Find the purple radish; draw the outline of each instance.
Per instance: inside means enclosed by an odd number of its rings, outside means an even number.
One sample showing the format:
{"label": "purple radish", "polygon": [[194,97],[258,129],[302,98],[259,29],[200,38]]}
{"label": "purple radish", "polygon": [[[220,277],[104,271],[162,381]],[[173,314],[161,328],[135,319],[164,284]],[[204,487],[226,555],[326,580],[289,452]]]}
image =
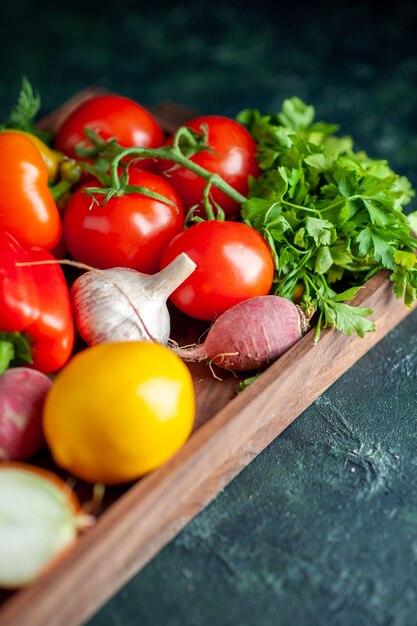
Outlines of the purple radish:
{"label": "purple radish", "polygon": [[23,367],[18,367],[7,370],[0,377],[0,461],[22,461],[30,459],[43,446],[44,440],[42,425],[42,414],[45,397],[52,384],[51,380],[44,374],[38,371]]}
{"label": "purple radish", "polygon": [[248,371],[262,368],[270,364],[297,342],[308,329],[309,320],[299,307],[290,301],[279,296],[267,295],[252,298],[235,305],[218,317],[210,329],[204,343],[188,348],[178,348],[174,350],[184,361],[200,361],[207,360],[223,368],[238,371]]}

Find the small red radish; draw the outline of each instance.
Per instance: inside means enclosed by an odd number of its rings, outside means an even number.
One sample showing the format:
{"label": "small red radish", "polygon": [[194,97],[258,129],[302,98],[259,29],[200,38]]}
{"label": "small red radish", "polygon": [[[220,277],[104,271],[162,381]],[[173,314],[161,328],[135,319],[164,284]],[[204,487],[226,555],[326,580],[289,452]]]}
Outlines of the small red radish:
{"label": "small red radish", "polygon": [[26,460],[39,451],[44,442],[42,427],[42,414],[45,397],[52,384],[51,380],[45,375],[39,371],[23,367],[18,367],[7,370],[0,377],[0,461],[19,460]]}
{"label": "small red radish", "polygon": [[210,329],[204,343],[190,348],[176,348],[175,352],[186,361],[200,361],[207,360],[223,368],[238,371],[248,371],[262,368],[270,364],[297,342],[307,330],[309,320],[299,307],[290,301],[279,296],[267,295],[249,299],[232,307],[218,317]]}

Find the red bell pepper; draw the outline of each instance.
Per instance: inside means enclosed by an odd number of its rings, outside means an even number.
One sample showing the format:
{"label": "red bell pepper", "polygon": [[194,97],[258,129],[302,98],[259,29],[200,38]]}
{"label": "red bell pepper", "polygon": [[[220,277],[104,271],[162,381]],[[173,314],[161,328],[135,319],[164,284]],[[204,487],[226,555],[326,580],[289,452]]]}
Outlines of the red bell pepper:
{"label": "red bell pepper", "polygon": [[28,340],[31,347],[33,367],[45,373],[56,371],[66,363],[72,352],[74,340],[74,327],[69,290],[62,270],[59,265],[17,266],[21,262],[29,263],[44,260],[53,260],[54,258],[48,251],[38,248],[23,248],[9,233],[2,231],[0,235],[0,331],[22,333]]}

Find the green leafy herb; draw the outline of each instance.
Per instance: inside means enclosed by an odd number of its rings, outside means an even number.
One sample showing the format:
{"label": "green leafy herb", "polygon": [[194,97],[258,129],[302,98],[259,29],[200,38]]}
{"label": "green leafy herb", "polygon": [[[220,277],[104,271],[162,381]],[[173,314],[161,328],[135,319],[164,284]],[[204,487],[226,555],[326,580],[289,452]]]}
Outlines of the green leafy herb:
{"label": "green leafy herb", "polygon": [[42,140],[46,142],[50,141],[50,134],[40,130],[35,127],[35,119],[41,108],[41,101],[39,93],[34,91],[32,85],[26,77],[23,77],[20,90],[17,101],[5,122],[1,124],[0,128],[8,128],[28,132],[37,136]]}
{"label": "green leafy herb", "polygon": [[300,305],[306,310],[317,309],[318,319],[316,333],[317,340],[322,327],[331,326],[346,334],[356,333],[361,336],[375,328],[368,318],[372,310],[347,304],[368,278],[382,268],[390,270],[396,296],[404,298],[406,306],[412,306],[417,292],[417,259],[414,253],[417,243],[412,234],[417,232],[417,212],[405,215],[402,210],[414,194],[409,181],[393,172],[386,161],[373,159],[362,151],[355,151],[350,137],[336,135],[338,126],[314,121],[315,109],[295,97],[284,101],[281,113],[264,115],[257,111],[244,110],[236,117],[252,134],[258,144],[258,160],[261,170],[261,176],[250,182],[250,190],[241,212],[243,220],[261,233],[270,246],[276,266],[274,292],[291,300],[295,288],[301,285],[305,291]]}

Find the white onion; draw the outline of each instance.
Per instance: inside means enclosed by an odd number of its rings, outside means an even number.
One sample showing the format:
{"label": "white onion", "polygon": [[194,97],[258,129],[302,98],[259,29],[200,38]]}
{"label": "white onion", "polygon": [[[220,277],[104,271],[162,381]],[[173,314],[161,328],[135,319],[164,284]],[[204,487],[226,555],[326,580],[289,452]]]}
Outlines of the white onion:
{"label": "white onion", "polygon": [[91,523],[93,519],[75,510],[71,494],[44,476],[32,470],[30,465],[0,465],[0,587],[15,588],[31,583],[49,563],[74,541],[80,528]]}

